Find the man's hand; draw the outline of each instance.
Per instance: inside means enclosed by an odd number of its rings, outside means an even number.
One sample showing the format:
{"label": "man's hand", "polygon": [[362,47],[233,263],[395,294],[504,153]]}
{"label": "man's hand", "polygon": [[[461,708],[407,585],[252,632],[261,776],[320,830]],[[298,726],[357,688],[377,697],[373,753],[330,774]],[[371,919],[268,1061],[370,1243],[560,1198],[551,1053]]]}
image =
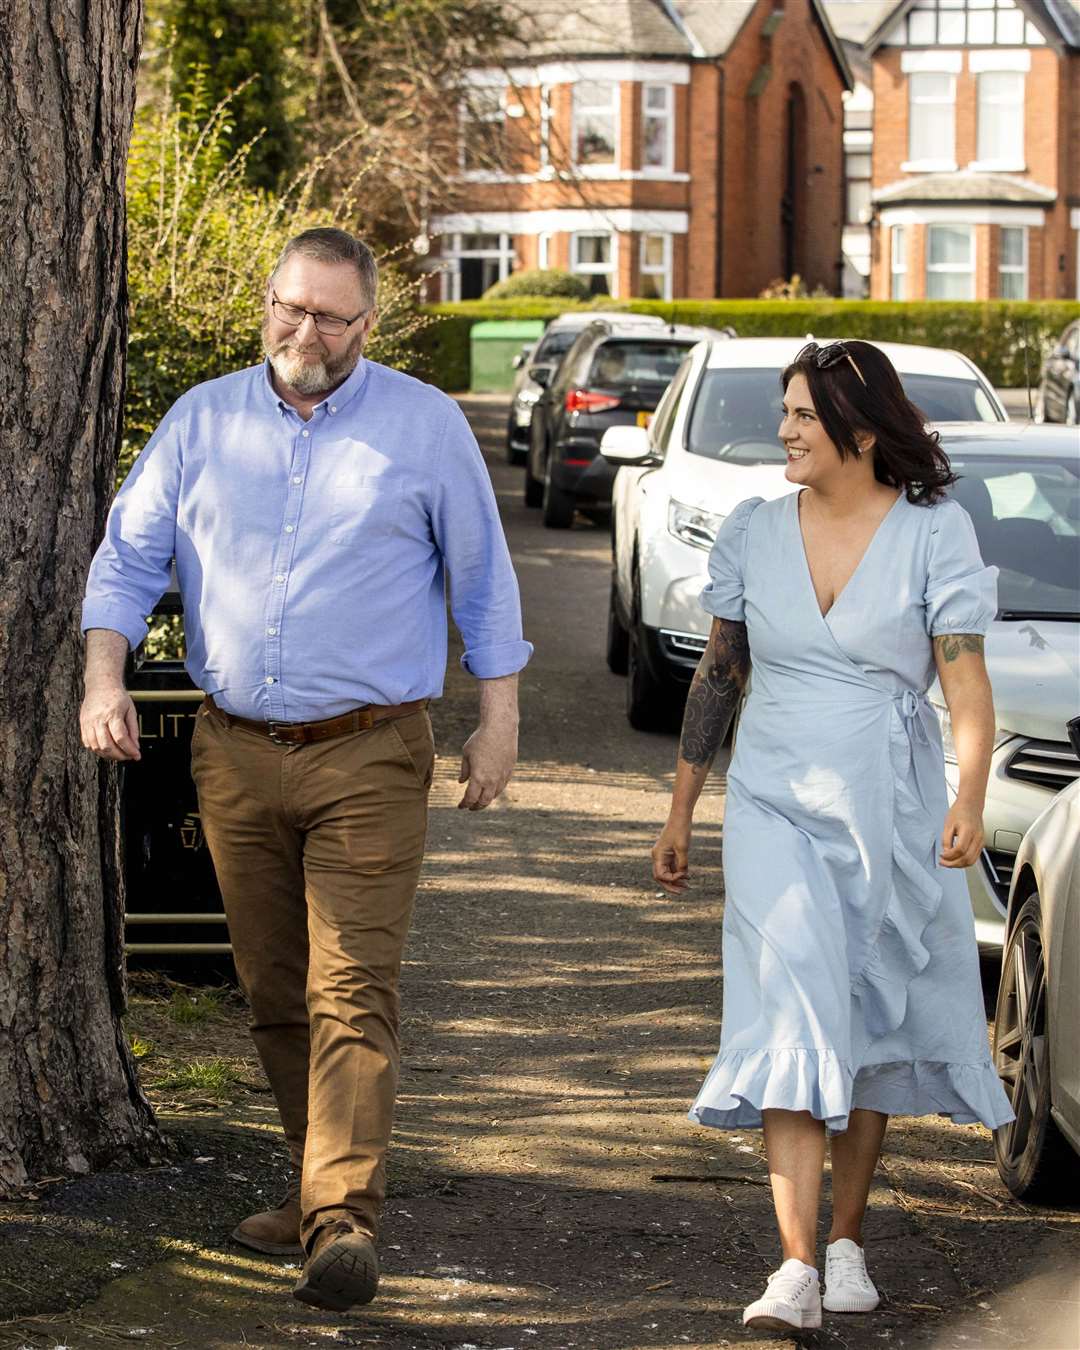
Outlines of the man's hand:
{"label": "man's hand", "polygon": [[122,685],[87,688],[80,712],[80,731],[83,745],[102,758],[120,761],[140,760],[137,712],[130,696]]}
{"label": "man's hand", "polygon": [[458,809],[482,810],[503,792],[511,777],[517,758],[517,723],[501,720],[494,722],[482,723],[464,745],[459,782],[468,784]]}

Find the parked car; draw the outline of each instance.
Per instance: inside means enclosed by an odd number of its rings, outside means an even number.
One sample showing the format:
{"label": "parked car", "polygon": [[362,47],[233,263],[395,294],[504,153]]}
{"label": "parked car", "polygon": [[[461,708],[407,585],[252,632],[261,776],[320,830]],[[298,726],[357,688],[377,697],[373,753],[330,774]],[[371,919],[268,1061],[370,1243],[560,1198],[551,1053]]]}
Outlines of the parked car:
{"label": "parked car", "polygon": [[558,364],[583,329],[596,320],[610,319],[635,322],[647,328],[662,329],[667,325],[659,316],[625,314],[615,311],[584,310],[567,312],[552,320],[537,343],[526,345],[514,360],[516,373],[511,390],[511,404],[506,435],[506,459],[508,464],[524,464],[528,455],[530,426],[533,410]]}
{"label": "parked car", "polygon": [[[1080,1196],[1080,1063],[1075,1037],[1080,1023],[1080,779],[1055,796],[1026,832],[1018,854],[1009,898],[1007,932],[994,1023],[994,1060],[1017,1118],[994,1132],[994,1150],[999,1173],[1012,1194],[1025,1201],[1051,1200],[1057,1204]],[[1072,751],[1080,760],[1080,717],[1067,724]]]}
{"label": "parked car", "polygon": [[1075,426],[1080,424],[1080,319],[1067,327],[1043,364],[1035,400],[1034,416],[1036,422],[1055,422]]}
{"label": "parked car", "polygon": [[578,506],[592,510],[609,507],[615,469],[599,455],[600,438],[608,427],[624,425],[645,427],[687,350],[705,338],[720,340],[725,336],[717,330],[670,324],[658,329],[643,329],[636,316],[599,319],[587,326],[573,342],[533,410],[525,475],[525,503],[530,506],[542,506],[545,526],[568,529]]}
{"label": "parked car", "polygon": [[[710,625],[697,599],[707,578],[707,557],[720,522],[738,502],[755,495],[771,499],[794,489],[784,476],[785,456],[778,438],[782,398],[780,374],[804,343],[800,338],[734,338],[720,342],[702,342],[686,357],[647,430],[621,426],[606,434],[601,453],[619,469],[613,492],[612,531],[613,566],[608,619],[608,664],[613,671],[627,674],[627,714],[633,727],[644,730],[667,729],[681,716],[682,699],[704,647]],[[1006,424],[1007,414],[991,385],[973,363],[959,353],[901,344],[881,344],[913,400],[936,422],[977,420]]]}
{"label": "parked car", "polygon": [[[1000,949],[1005,936],[1007,907],[1017,852],[1024,834],[1058,791],[1080,777],[1080,759],[1061,731],[1066,722],[1080,713],[1080,438],[1067,428],[1017,425],[942,428],[942,444],[961,480],[950,490],[971,516],[984,560],[999,567],[999,613],[987,636],[986,659],[994,694],[997,728],[984,813],[986,845],[978,862],[966,871],[979,941],[983,949]],[[952,748],[948,712],[937,684],[929,693],[941,721],[950,793],[958,788],[958,770]]]}

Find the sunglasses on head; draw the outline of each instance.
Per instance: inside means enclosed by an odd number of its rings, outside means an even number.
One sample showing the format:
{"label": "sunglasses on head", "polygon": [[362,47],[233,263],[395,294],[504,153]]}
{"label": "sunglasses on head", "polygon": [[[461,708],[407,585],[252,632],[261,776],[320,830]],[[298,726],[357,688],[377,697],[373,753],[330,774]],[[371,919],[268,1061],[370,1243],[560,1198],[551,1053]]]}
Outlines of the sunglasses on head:
{"label": "sunglasses on head", "polygon": [[817,369],[827,369],[846,359],[851,365],[861,382],[866,388],[866,381],[844,341],[840,340],[823,346],[811,341],[796,355],[796,362],[811,362]]}

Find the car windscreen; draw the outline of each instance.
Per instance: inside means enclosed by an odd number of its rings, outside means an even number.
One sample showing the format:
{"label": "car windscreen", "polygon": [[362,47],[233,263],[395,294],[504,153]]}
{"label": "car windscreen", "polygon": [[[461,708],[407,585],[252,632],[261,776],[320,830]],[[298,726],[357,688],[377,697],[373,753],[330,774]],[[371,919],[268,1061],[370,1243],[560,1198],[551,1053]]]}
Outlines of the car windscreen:
{"label": "car windscreen", "polygon": [[557,329],[544,335],[539,344],[532,354],[530,360],[531,364],[555,364],[569,349],[580,334],[581,329]]}
{"label": "car windscreen", "polygon": [[[706,370],[696,395],[688,429],[687,446],[688,452],[716,459],[751,465],[785,462],[785,455],[777,435],[782,416],[783,393],[778,369],[766,368]],[[966,379],[900,373],[907,394],[931,421],[998,421],[992,405],[977,382]]]}
{"label": "car windscreen", "polygon": [[597,348],[589,371],[588,382],[590,388],[617,389],[646,384],[666,386],[675,375],[690,344],[659,340],[606,340]]}
{"label": "car windscreen", "polygon": [[1080,458],[1047,458],[1019,454],[1014,458],[957,454],[949,459],[960,480],[948,491],[967,510],[973,522],[984,562],[999,568],[998,590],[999,612],[1006,617],[1080,617]]}

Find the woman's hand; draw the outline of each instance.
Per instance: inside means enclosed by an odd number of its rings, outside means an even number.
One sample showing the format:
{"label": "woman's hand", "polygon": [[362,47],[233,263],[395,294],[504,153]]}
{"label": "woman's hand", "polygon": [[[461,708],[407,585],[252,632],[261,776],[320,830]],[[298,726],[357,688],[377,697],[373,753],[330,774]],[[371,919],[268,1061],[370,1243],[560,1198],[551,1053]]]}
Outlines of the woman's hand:
{"label": "woman's hand", "polygon": [[691,823],[689,819],[681,821],[670,816],[651,852],[653,867],[653,878],[670,894],[680,894],[688,888],[688,857],[691,838]]}
{"label": "woman's hand", "polygon": [[943,867],[965,868],[974,864],[983,846],[984,835],[981,811],[957,800],[948,811],[942,833],[940,863]]}

